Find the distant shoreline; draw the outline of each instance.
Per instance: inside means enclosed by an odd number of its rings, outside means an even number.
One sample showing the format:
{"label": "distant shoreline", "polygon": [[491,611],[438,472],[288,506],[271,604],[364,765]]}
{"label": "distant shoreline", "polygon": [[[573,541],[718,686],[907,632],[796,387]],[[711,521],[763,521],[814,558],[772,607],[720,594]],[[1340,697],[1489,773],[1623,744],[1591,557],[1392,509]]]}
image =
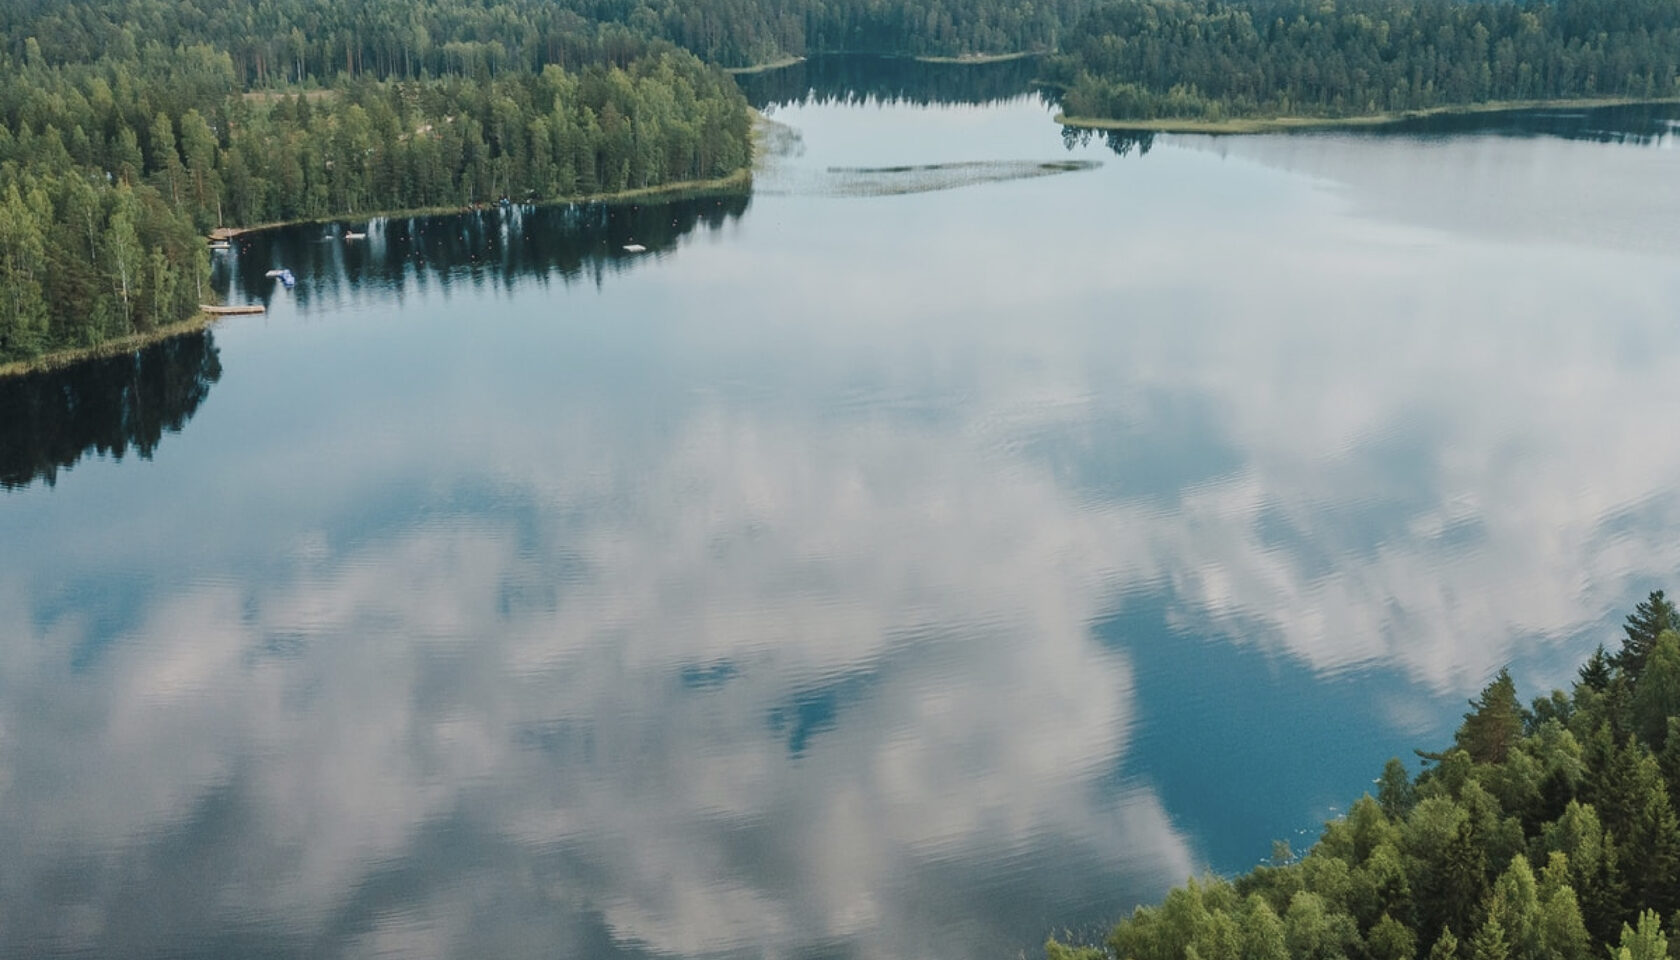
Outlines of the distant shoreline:
{"label": "distant shoreline", "polygon": [[721,68],[726,73],[734,76],[749,75],[773,71],[794,65],[802,62],[807,58],[800,56],[788,56],[773,61],[741,67],[731,67]]}
{"label": "distant shoreline", "polygon": [[898,53],[875,53],[864,51],[818,51],[805,56],[789,56],[763,63],[740,67],[721,67],[725,73],[736,76],[759,74],[785,68],[806,61],[811,57],[841,57],[845,56],[878,57],[885,59],[912,60],[919,63],[949,65],[982,65],[1016,61],[1044,56],[1043,51],[1021,51],[1006,53],[978,54],[964,54],[952,56],[932,55],[914,55]]}
{"label": "distant shoreline", "polygon": [[913,58],[918,62],[934,64],[981,65],[1017,61],[1046,55],[1042,52],[1030,51],[1020,51],[1009,53],[983,54],[966,54],[955,56],[917,56]]}
{"label": "distant shoreline", "polygon": [[1465,115],[1539,109],[1583,109],[1632,105],[1680,103],[1680,98],[1644,98],[1607,97],[1553,100],[1493,101],[1344,117],[1291,116],[1268,118],[1245,117],[1210,120],[1169,118],[1119,120],[1115,119],[1072,117],[1058,112],[1053,121],[1067,127],[1164,133],[1241,135],[1299,130],[1365,128],[1390,125],[1409,120],[1441,116]]}
{"label": "distant shoreline", "polygon": [[[0,379],[58,370],[86,361],[134,352],[173,338],[206,330],[222,319],[221,315],[208,311],[202,311],[187,319],[89,346],[52,351],[30,359],[0,363]],[[570,203],[616,203],[642,198],[677,199],[735,192],[751,185],[752,169],[749,165],[721,178],[677,182],[610,193],[595,194],[541,201],[542,207]],[[211,235],[218,239],[229,239],[257,232],[295,226],[382,218],[456,214],[470,212],[477,208],[455,205],[302,219],[233,228],[220,228]]]}

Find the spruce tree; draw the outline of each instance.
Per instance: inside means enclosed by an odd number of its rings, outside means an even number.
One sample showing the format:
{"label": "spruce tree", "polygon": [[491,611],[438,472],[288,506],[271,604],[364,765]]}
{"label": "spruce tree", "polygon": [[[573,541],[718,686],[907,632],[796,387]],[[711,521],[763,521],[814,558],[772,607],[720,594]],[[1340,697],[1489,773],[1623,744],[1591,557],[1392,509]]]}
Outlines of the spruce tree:
{"label": "spruce tree", "polygon": [[1607,653],[1604,647],[1601,643],[1578,671],[1578,675],[1580,684],[1596,692],[1603,692],[1609,685],[1613,676],[1613,660]]}
{"label": "spruce tree", "polygon": [[1673,604],[1667,600],[1662,590],[1656,590],[1636,606],[1635,612],[1627,616],[1624,626],[1625,637],[1622,649],[1616,657],[1617,665],[1624,674],[1637,681],[1653,648],[1662,632],[1680,627],[1680,615]]}

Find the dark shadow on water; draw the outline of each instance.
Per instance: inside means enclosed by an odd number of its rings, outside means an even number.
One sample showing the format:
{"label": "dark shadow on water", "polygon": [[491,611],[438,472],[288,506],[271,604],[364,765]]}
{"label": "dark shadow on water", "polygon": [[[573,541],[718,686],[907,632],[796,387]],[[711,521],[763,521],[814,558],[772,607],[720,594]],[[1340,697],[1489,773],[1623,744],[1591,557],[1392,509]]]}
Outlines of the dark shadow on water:
{"label": "dark shadow on water", "polygon": [[1065,149],[1071,150],[1086,147],[1096,138],[1118,156],[1125,157],[1135,154],[1140,158],[1148,154],[1154,145],[1156,133],[1148,130],[1100,130],[1092,128],[1067,126],[1062,128],[1062,138]]}
{"label": "dark shadow on water", "polygon": [[867,103],[930,105],[982,105],[1014,99],[1032,92],[1039,65],[1035,57],[989,63],[930,63],[907,58],[847,54],[816,56],[780,69],[737,76],[738,83],[755,108],[763,110],[779,106]]}
{"label": "dark shadow on water", "polygon": [[[1307,137],[1320,136],[1354,136],[1374,138],[1442,139],[1466,136],[1493,136],[1519,138],[1552,138],[1609,144],[1648,145],[1680,141],[1680,103],[1649,103],[1580,108],[1532,108],[1412,117],[1375,125],[1330,126],[1310,129],[1277,131],[1275,135]],[[1063,143],[1069,149],[1087,146],[1096,138],[1119,156],[1146,155],[1155,144],[1156,132],[1142,129],[1099,129],[1069,126],[1062,129]]]}
{"label": "dark shadow on water", "polygon": [[[750,199],[744,194],[642,204],[496,207],[459,214],[344,222],[366,237],[345,239],[345,227],[315,225],[280,228],[241,237],[236,256],[219,261],[213,282],[232,302],[273,300],[281,288],[264,274],[272,267],[285,266],[299,278],[290,294],[304,304],[313,296],[331,300],[361,287],[395,291],[410,283],[494,280],[510,284],[521,275],[558,276],[564,283],[588,279],[600,285],[608,274],[630,269],[676,247],[680,238],[701,226],[715,230],[744,214]],[[40,480],[53,485],[59,473],[92,453],[120,459],[131,451],[148,460],[165,433],[182,431],[223,373],[213,334],[202,332],[177,337],[130,354],[87,361],[57,371],[0,379],[0,489],[19,489]]]}
{"label": "dark shadow on water", "polygon": [[131,451],[148,460],[166,432],[180,432],[223,373],[213,335],[207,331],[180,336],[130,354],[88,361],[61,370],[0,379],[0,488],[17,489],[39,480],[54,485],[60,469],[67,469],[91,453],[120,459]]}
{"label": "dark shadow on water", "polygon": [[451,214],[344,220],[334,224],[312,224],[266,230],[240,237],[235,258],[223,264],[217,282],[232,287],[233,298],[271,302],[281,289],[266,273],[281,266],[294,272],[299,284],[289,293],[305,306],[315,297],[331,298],[361,288],[399,291],[408,284],[491,281],[510,286],[522,276],[556,277],[566,283],[589,280],[599,286],[609,274],[630,270],[675,248],[682,237],[702,227],[713,231],[742,216],[750,204],[750,194],[738,193],[643,203],[492,206]]}
{"label": "dark shadow on water", "polygon": [[1443,114],[1405,119],[1381,126],[1349,129],[1364,135],[1439,138],[1463,135],[1489,135],[1524,138],[1545,137],[1591,142],[1647,145],[1680,137],[1680,103],[1650,103],[1582,108],[1544,108],[1457,114]]}

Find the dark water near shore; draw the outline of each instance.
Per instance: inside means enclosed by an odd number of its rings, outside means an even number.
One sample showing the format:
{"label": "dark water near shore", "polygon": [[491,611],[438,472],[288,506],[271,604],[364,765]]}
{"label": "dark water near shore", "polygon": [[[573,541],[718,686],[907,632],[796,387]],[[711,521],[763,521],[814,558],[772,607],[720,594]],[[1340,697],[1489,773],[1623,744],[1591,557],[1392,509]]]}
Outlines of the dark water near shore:
{"label": "dark water near shore", "polygon": [[[1666,439],[1680,399],[1680,141],[1674,108],[1501,116],[1398,131],[1234,138],[1062,134],[1016,64],[964,68],[821,62],[746,82],[778,128],[753,196],[376,221],[359,241],[314,226],[248,237],[218,271],[231,302],[262,300],[271,311],[120,359],[0,384],[0,956],[263,957],[1016,957],[1063,928],[1088,932],[1195,871],[1243,869],[1357,796],[1388,758],[1448,737],[1465,699],[1506,662],[1529,691],[1560,683],[1646,589],[1680,585],[1680,448]],[[262,275],[279,264],[300,277],[288,293]]]}

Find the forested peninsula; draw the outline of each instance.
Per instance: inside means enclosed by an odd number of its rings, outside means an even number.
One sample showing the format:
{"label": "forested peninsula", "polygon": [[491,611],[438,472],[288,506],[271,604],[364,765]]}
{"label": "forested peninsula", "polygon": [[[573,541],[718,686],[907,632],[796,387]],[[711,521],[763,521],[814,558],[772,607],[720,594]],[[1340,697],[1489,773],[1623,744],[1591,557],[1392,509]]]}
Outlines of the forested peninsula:
{"label": "forested peninsula", "polygon": [[1680,0],[1565,0],[1526,2],[1503,0],[1261,0],[1247,5],[1220,0],[1119,0],[1093,9],[1068,35],[1063,51],[1046,65],[1046,77],[1062,88],[1060,104],[1067,124],[1118,121],[1124,126],[1250,130],[1260,125],[1232,123],[1244,117],[1290,121],[1390,116],[1492,103],[1515,104],[1567,100],[1680,98]]}
{"label": "forested peninsula", "polygon": [[1318,843],[1298,859],[1281,843],[1270,863],[1232,880],[1211,876],[1174,890],[1160,906],[1139,908],[1098,947],[1048,943],[1048,960],[1601,960],[1671,960],[1680,944],[1680,637],[1680,614],[1660,590],[1628,616],[1620,649],[1612,656],[1602,646],[1586,661],[1570,691],[1556,690],[1524,707],[1504,670],[1473,701],[1448,751],[1421,755],[1425,768],[1414,778],[1396,758],[1383,769],[1376,796],[1363,796],[1343,818],[1328,823]]}
{"label": "forested peninsula", "polygon": [[209,298],[205,230],[489,202],[566,200],[744,177],[751,164],[752,111],[722,67],[746,67],[821,52],[864,52],[977,61],[1026,52],[1042,52],[1041,77],[1059,100],[1066,123],[1244,131],[1266,123],[1377,117],[1501,101],[1680,97],[1680,0],[678,0],[10,0],[0,10],[0,371],[38,357],[128,344],[164,327],[183,329]]}
{"label": "forested peninsula", "polygon": [[[513,5],[430,0],[385,4],[383,13],[408,17],[377,22],[362,4],[209,2],[43,2],[10,4],[0,16],[8,43],[0,53],[0,307],[0,367],[55,352],[90,350],[191,321],[209,296],[205,232],[216,228],[517,199],[560,200],[743,176],[751,157],[751,111],[733,80],[684,49],[613,25],[566,18],[545,45],[516,62],[481,53],[508,40],[439,42],[426,56],[384,59],[370,69],[352,51],[346,68],[331,40],[311,41],[321,12],[342,9],[368,25],[368,41],[379,45],[427,20],[463,14],[452,37],[474,36],[468,12],[505,21]],[[258,7],[290,22],[275,50],[253,48]],[[268,71],[269,55],[285,62]]]}

